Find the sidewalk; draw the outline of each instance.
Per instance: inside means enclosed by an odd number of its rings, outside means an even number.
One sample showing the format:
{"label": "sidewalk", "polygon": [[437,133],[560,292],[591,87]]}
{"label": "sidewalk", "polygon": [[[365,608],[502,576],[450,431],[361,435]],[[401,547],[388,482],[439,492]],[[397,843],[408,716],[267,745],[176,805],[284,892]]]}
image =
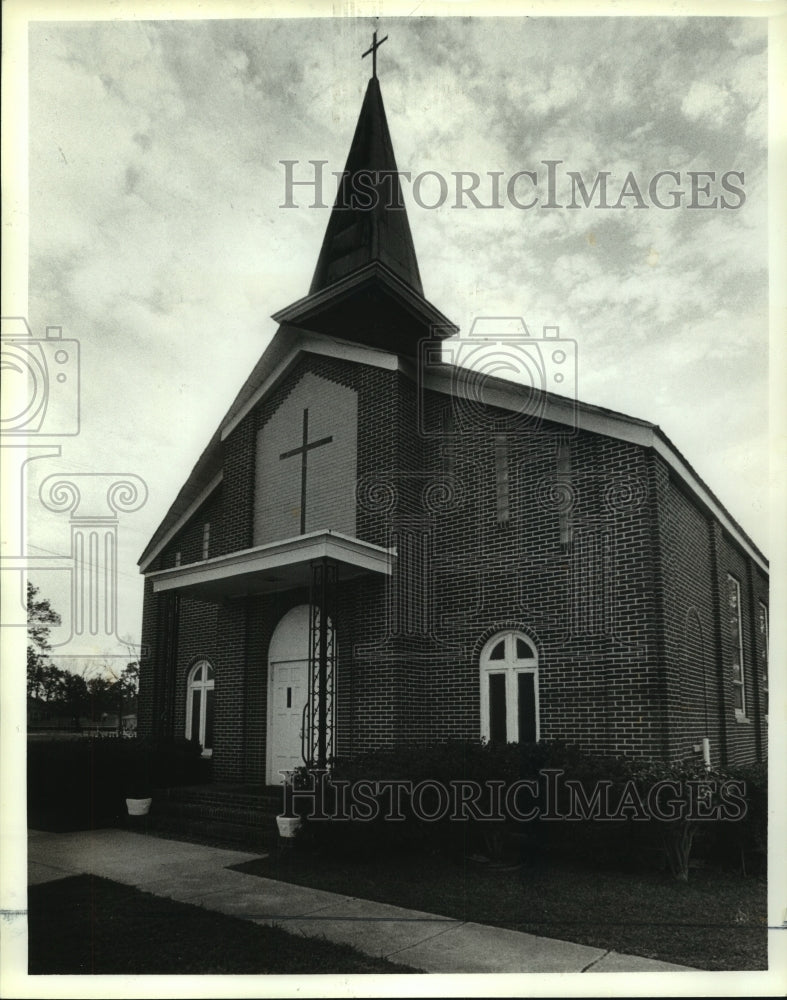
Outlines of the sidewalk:
{"label": "sidewalk", "polygon": [[161,896],[266,925],[276,925],[289,932],[352,945],[366,954],[384,957],[430,973],[518,973],[694,971],[686,967],[582,945],[449,918],[263,878],[226,869],[260,855],[153,837],[120,830],[105,830],[59,834],[30,831],[28,842],[28,883],[36,884],[83,873],[98,875]]}

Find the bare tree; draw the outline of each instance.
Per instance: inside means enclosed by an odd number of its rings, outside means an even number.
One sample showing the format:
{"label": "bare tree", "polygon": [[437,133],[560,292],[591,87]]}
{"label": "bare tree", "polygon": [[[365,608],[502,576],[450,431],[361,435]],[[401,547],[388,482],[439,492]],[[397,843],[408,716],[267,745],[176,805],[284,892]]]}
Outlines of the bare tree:
{"label": "bare tree", "polygon": [[27,585],[27,628],[28,634],[27,657],[27,691],[30,696],[45,699],[52,686],[52,670],[49,658],[51,647],[49,640],[51,628],[61,625],[61,616],[52,608],[48,599],[39,597],[39,589],[28,580]]}

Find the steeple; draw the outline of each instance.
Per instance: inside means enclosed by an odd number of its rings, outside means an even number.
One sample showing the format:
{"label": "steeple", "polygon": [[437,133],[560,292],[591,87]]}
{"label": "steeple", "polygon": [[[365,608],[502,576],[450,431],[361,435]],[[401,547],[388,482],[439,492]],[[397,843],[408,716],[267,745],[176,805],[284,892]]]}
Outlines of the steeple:
{"label": "steeple", "polygon": [[337,280],[376,260],[387,266],[421,296],[423,292],[416,256],[402,194],[395,157],[378,79],[373,75],[369,81],[358,121],[310,289],[310,294],[327,288]]}
{"label": "steeple", "polygon": [[457,332],[457,328],[425,299],[376,70],[376,51],[387,37],[378,42],[375,31],[373,45],[364,55],[372,55],[372,70],[331,215],[329,219],[308,296],[273,315],[275,321],[410,356],[416,354],[418,342],[426,337],[441,339]]}

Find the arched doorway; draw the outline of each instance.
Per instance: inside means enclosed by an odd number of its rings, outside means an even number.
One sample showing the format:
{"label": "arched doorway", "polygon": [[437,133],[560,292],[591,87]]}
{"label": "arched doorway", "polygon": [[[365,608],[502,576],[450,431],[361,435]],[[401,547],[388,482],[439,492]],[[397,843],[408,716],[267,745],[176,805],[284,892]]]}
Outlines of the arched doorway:
{"label": "arched doorway", "polygon": [[276,627],[269,646],[268,675],[267,781],[271,784],[281,784],[283,780],[280,772],[303,766],[302,749],[302,728],[308,692],[309,632],[309,605],[299,605],[286,613]]}

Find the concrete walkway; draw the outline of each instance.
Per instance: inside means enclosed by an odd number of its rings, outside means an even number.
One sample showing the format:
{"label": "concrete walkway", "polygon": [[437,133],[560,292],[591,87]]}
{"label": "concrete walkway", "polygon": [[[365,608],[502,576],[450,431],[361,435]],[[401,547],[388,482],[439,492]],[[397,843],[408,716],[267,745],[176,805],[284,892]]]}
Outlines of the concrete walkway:
{"label": "concrete walkway", "polygon": [[265,925],[276,925],[290,932],[350,944],[366,954],[387,958],[429,973],[519,973],[695,971],[687,967],[412,910],[228,870],[227,866],[249,861],[260,855],[152,837],[115,829],[59,834],[30,831],[28,843],[28,881],[33,885],[87,872],[161,896]]}

